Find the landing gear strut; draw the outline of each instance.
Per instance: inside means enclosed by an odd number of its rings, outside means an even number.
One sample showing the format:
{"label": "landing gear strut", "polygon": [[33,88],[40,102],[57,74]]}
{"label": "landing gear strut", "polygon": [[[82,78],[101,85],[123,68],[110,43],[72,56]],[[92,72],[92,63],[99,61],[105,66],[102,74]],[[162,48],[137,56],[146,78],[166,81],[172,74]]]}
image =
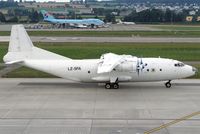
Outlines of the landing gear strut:
{"label": "landing gear strut", "polygon": [[166,88],[170,88],[171,86],[171,80],[169,80],[169,81],[165,83]]}
{"label": "landing gear strut", "polygon": [[105,86],[106,89],[118,89],[119,88],[119,84],[117,83],[106,83]]}

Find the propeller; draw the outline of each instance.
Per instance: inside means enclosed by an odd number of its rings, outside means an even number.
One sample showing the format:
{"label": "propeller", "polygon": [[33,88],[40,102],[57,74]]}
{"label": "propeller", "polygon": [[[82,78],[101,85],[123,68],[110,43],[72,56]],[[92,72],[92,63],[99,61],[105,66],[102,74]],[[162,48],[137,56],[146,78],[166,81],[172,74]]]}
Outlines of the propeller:
{"label": "propeller", "polygon": [[143,62],[142,58],[137,58],[137,73],[139,77],[140,72],[143,72],[143,70],[145,67],[146,65],[147,67],[147,63],[143,63]]}

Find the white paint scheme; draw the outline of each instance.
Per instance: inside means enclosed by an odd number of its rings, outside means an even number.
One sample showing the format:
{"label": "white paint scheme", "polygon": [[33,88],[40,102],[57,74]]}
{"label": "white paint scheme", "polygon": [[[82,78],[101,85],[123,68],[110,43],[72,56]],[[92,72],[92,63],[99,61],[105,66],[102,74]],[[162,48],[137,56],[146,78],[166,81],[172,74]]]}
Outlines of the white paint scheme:
{"label": "white paint scheme", "polygon": [[136,25],[135,24],[134,22],[126,22],[122,21],[119,19],[117,24],[132,25]]}
{"label": "white paint scheme", "polygon": [[[138,58],[133,56],[127,55],[118,55],[110,53],[102,55],[101,59],[93,59],[73,60],[45,50],[35,47],[32,43],[23,26],[24,25],[14,25],[12,28],[10,41],[8,53],[4,57],[4,62],[9,64],[16,63],[38,70],[60,77],[71,80],[82,82],[93,82],[114,83],[131,81],[135,82],[162,81],[170,80],[188,77],[194,75],[197,70],[193,67],[182,63],[176,60],[160,58]],[[182,66],[174,66],[178,63]]]}

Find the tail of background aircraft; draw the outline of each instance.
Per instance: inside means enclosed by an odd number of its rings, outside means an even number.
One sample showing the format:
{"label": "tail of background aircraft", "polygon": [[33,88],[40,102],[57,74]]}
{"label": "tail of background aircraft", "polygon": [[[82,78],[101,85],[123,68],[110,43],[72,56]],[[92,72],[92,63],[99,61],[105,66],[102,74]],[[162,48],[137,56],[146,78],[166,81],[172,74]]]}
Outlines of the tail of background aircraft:
{"label": "tail of background aircraft", "polygon": [[53,16],[46,11],[45,10],[41,10],[42,16],[43,14],[44,19],[55,19]]}
{"label": "tail of background aircraft", "polygon": [[6,64],[21,63],[22,63],[26,60],[44,60],[42,59],[49,60],[47,59],[55,60],[53,59],[59,60],[63,60],[70,59],[65,57],[39,48],[34,46],[24,27],[23,25],[13,25],[12,27],[10,39],[9,45],[8,52],[4,57],[3,59]]}

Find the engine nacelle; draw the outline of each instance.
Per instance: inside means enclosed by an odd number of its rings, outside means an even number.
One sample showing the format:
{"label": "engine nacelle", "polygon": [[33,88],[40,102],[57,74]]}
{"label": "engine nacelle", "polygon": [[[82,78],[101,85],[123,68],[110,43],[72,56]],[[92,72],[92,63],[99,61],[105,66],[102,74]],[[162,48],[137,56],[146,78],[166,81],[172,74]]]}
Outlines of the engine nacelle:
{"label": "engine nacelle", "polygon": [[124,62],[118,65],[115,69],[116,71],[123,72],[135,72],[136,70],[136,63],[132,61],[128,61]]}

